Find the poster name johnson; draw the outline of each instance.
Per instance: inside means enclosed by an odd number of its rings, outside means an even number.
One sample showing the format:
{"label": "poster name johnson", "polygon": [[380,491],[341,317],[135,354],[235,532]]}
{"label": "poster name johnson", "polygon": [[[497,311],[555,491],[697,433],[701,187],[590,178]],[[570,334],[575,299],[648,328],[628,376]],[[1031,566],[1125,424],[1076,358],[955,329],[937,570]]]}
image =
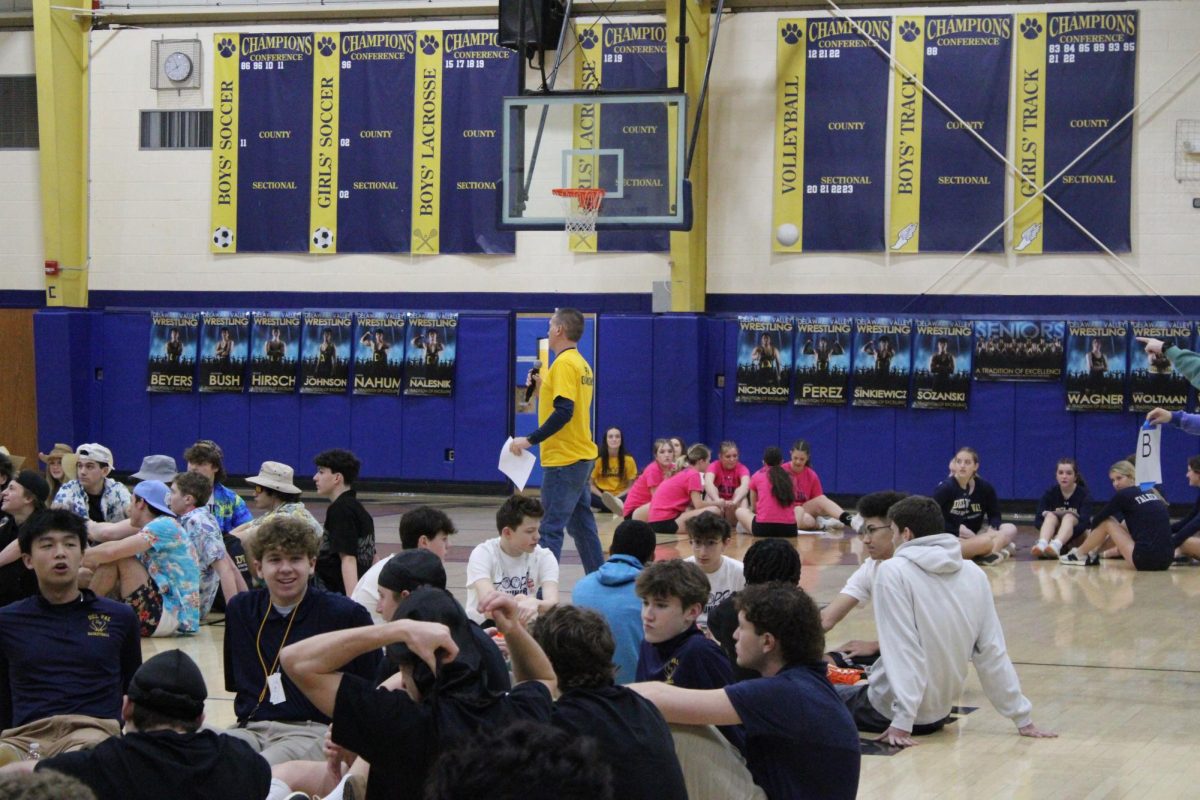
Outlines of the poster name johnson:
{"label": "poster name johnson", "polygon": [[327,378],[305,377],[303,387],[306,388],[325,388],[344,389],[348,382],[343,378]]}
{"label": "poster name johnson", "polygon": [[198,317],[192,316],[183,316],[179,317],[154,315],[151,319],[155,325],[173,327],[183,326],[186,327],[196,327],[199,323]]}

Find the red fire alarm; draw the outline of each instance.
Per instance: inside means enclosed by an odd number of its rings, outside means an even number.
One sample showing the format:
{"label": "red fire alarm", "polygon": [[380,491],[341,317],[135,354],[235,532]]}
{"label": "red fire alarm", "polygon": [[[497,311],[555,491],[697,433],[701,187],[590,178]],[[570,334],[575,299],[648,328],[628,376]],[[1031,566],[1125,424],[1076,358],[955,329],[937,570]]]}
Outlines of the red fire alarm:
{"label": "red fire alarm", "polygon": [[60,273],[59,263],[55,260],[46,260],[44,263],[45,276],[58,276]]}

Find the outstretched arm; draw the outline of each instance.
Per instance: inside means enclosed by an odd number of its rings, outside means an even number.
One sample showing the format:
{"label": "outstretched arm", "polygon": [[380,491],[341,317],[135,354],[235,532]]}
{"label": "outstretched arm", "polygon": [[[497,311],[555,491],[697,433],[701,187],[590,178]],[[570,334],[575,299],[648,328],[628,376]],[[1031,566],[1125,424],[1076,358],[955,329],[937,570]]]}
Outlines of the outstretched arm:
{"label": "outstretched arm", "polygon": [[667,722],[692,725],[738,725],[742,721],[724,689],[710,689],[702,690],[682,688],[657,681],[630,684],[628,687],[644,697],[657,707]]}

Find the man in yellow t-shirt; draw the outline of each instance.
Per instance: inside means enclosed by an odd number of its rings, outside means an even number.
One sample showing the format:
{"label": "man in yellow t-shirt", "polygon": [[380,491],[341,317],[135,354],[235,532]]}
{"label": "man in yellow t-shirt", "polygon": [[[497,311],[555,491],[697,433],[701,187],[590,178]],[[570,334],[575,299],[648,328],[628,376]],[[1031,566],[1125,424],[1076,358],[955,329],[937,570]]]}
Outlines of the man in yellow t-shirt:
{"label": "man in yellow t-shirt", "polygon": [[548,341],[556,357],[548,370],[543,369],[534,379],[539,385],[538,428],[527,436],[514,438],[510,449],[516,455],[536,444],[540,444],[543,475],[541,498],[545,513],[539,528],[541,543],[560,560],[564,528],[574,539],[586,572],[596,571],[604,560],[594,516],[590,506],[591,495],[589,481],[597,451],[591,432],[590,411],[595,383],[594,372],[576,348],[585,328],[583,314],[571,307],[556,310],[549,324]]}

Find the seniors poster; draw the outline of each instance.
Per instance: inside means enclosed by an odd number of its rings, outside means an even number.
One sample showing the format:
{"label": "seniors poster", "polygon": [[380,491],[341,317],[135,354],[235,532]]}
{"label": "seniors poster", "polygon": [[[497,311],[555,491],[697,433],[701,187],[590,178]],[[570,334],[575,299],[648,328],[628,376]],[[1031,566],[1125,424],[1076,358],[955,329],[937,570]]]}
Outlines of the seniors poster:
{"label": "seniors poster", "polygon": [[200,318],[200,314],[195,312],[156,312],[151,314],[151,325],[148,367],[147,391],[157,393],[189,393],[193,388]]}
{"label": "seniors poster", "polygon": [[767,315],[743,315],[738,317],[737,364],[737,377],[735,391],[735,403],[788,403],[791,374],[794,324],[792,318]]}
{"label": "seniors poster", "polygon": [[250,359],[250,393],[292,393],[295,389],[299,356],[302,315],[299,311],[257,311],[252,314],[251,352]]}
{"label": "seniors poster", "polygon": [[912,408],[966,410],[968,406],[971,378],[972,354],[972,325],[968,322],[959,322],[947,320],[917,320],[914,346],[914,389]]}
{"label": "seniors poster", "polygon": [[406,314],[399,311],[357,312],[353,394],[359,395],[379,395],[400,396],[404,361],[406,332]]}
{"label": "seniors poster", "polygon": [[912,321],[886,318],[856,319],[854,385],[852,405],[862,407],[879,407],[902,408],[908,405],[911,370],[911,343]]}
{"label": "seniors poster", "polygon": [[1125,406],[1125,380],[1128,364],[1127,322],[1093,321],[1068,321],[1067,378],[1067,411],[1123,411]]}
{"label": "seniors poster", "polygon": [[983,320],[974,322],[975,336],[974,379],[979,380],[1016,381],[1057,381],[1062,377],[1064,349],[1065,323],[1060,321],[1018,320]]}
{"label": "seniors poster", "polygon": [[407,323],[407,353],[403,394],[415,396],[452,396],[454,391],[459,315],[455,312],[432,312],[409,312]]}
{"label": "seniors poster", "polygon": [[203,313],[200,372],[200,391],[207,393],[239,393],[245,388],[246,382],[245,378],[249,352],[250,316],[248,312],[214,311]]}
{"label": "seniors poster", "polygon": [[845,404],[848,396],[852,346],[852,318],[809,317],[796,319],[794,404],[808,406],[839,406]]}

